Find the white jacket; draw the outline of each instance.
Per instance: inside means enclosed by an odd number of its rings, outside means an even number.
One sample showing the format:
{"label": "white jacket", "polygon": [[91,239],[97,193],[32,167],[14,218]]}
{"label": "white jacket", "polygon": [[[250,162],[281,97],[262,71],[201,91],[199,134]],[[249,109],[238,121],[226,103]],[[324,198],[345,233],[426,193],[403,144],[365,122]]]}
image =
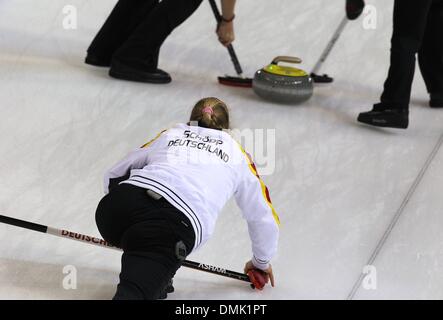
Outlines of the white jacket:
{"label": "white jacket", "polygon": [[109,179],[121,177],[130,173],[130,178],[120,183],[127,183],[154,191],[162,196],[175,207],[186,215],[191,222],[196,236],[194,250],[207,241],[212,234],[218,215],[228,200],[234,195],[237,203],[241,209],[246,220],[252,245],[253,256],[252,261],[255,267],[266,270],[277,249],[279,219],[272,205],[267,188],[260,178],[252,161],[240,145],[227,132],[182,124],[178,124],[172,128],[164,131],[149,143],[134,151],[108,171],[105,176],[105,193],[108,193]]}

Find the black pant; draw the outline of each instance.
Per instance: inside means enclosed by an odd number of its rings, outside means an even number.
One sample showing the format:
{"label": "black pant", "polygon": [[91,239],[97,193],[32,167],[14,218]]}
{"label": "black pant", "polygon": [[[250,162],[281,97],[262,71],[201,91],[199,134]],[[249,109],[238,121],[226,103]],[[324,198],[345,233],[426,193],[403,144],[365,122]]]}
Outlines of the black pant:
{"label": "black pant", "polygon": [[410,100],[411,90],[415,69],[416,55],[418,52],[419,64],[421,72],[426,84],[428,92],[432,94],[443,94],[443,0],[395,0],[394,9],[393,33],[391,47],[391,64],[388,76],[384,86],[384,91],[381,97],[381,102],[395,108],[408,108]]}
{"label": "black pant", "polygon": [[181,265],[181,261],[177,256],[176,249],[177,243],[184,243],[188,254],[194,246],[195,234],[187,217],[164,199],[156,200],[147,195],[145,189],[127,184],[123,184],[116,187],[100,201],[96,213],[96,222],[99,230],[104,239],[114,245],[123,249],[122,262],[122,267],[120,275],[120,281],[114,299],[158,299],[169,281]]}
{"label": "black pant", "polygon": [[157,68],[159,51],[161,46],[170,33],[178,26],[186,20],[201,4],[202,0],[164,0],[160,2],[159,0],[119,0],[103,26],[94,39],[87,51],[106,61],[111,61],[112,58],[128,65],[150,71]]}

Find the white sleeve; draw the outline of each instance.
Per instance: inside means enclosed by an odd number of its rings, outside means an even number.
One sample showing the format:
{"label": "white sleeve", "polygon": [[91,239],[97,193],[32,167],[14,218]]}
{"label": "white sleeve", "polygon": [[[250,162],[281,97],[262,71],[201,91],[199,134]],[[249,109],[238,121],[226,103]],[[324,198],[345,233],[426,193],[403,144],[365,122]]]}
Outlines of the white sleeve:
{"label": "white sleeve", "polygon": [[279,219],[272,205],[269,195],[268,189],[260,178],[252,161],[245,163],[240,174],[241,180],[234,195],[238,206],[242,209],[243,217],[247,220],[249,234],[252,244],[252,251],[253,255],[252,262],[259,269],[264,270],[268,268],[271,259],[275,254],[277,250],[279,233]]}
{"label": "white sleeve", "polygon": [[122,177],[129,174],[131,169],[140,169],[144,167],[148,164],[148,148],[140,148],[133,151],[122,160],[120,161],[105,173],[104,180],[104,190],[105,194],[109,193],[109,184],[111,179]]}

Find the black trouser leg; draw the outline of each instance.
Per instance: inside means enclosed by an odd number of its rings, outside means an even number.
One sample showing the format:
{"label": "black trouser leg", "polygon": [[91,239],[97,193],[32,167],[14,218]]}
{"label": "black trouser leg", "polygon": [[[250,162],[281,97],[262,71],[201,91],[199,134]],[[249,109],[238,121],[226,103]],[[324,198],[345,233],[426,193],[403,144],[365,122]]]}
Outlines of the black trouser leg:
{"label": "black trouser leg", "polygon": [[408,108],[410,100],[411,90],[415,69],[416,55],[421,46],[430,7],[433,0],[395,0],[394,9],[393,34],[391,44],[391,63],[387,79],[384,85],[384,91],[381,97],[382,104],[390,106],[392,108]]}
{"label": "black trouser leg", "polygon": [[427,87],[428,92],[434,94],[443,94],[443,0],[434,0],[431,6],[422,46],[418,55],[420,69]]}
{"label": "black trouser leg", "polygon": [[158,63],[158,56],[161,45],[172,31],[194,13],[203,0],[162,0],[146,17],[143,22],[139,24],[129,38],[114,54],[113,59],[133,67],[148,71],[148,72],[157,69]]}
{"label": "black trouser leg", "polygon": [[112,300],[155,300],[160,298],[162,292],[180,265],[176,261],[166,260],[162,257],[155,259],[148,256],[140,256],[128,253],[125,252],[122,257],[122,267],[120,275],[120,282],[117,287],[117,290]]}
{"label": "black trouser leg", "polygon": [[114,299],[158,299],[172,277],[180,266],[181,262],[176,255],[176,244],[182,240],[188,253],[193,249],[195,239],[195,235],[190,222],[183,214],[164,199],[156,200],[149,197],[144,189],[127,184],[123,184],[116,187],[106,196],[101,200],[96,213],[97,226],[103,238],[112,244],[123,249],[122,264],[119,284]]}
{"label": "black trouser leg", "polygon": [[156,218],[133,226],[128,229],[123,236],[122,241],[122,245],[124,252],[122,259],[122,267],[120,275],[120,281],[114,299],[145,299],[149,300],[158,299],[168,283],[180,266],[180,262],[175,253],[175,246],[179,239],[166,219]]}
{"label": "black trouser leg", "polygon": [[155,7],[158,4],[159,0],[119,0],[104,24],[95,37],[87,51],[103,60],[110,61],[115,51],[125,42],[140,23]]}

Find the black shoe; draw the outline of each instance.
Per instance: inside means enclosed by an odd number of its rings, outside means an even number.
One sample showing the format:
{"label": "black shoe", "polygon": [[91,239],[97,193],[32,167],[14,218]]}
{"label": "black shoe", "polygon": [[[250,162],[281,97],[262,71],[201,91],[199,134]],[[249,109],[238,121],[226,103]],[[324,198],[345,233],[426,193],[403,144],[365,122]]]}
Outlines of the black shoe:
{"label": "black shoe", "polygon": [[405,129],[408,127],[409,121],[408,117],[409,113],[408,108],[390,108],[386,106],[377,103],[371,111],[367,112],[360,113],[358,117],[358,121],[367,124],[380,127],[387,127]]}
{"label": "black shoe", "polygon": [[146,71],[142,70],[129,66],[123,64],[114,60],[113,60],[109,75],[114,78],[125,80],[148,83],[161,84],[171,83],[172,79],[168,73],[160,69],[156,69],[152,71]]}
{"label": "black shoe", "polygon": [[170,293],[174,292],[175,288],[174,290],[173,284],[173,280],[171,279],[166,286],[160,295],[159,299],[162,300],[166,299],[167,298],[167,294]]}
{"label": "black shoe", "polygon": [[431,108],[443,108],[443,93],[439,94],[431,94],[430,104],[429,102],[429,104]]}
{"label": "black shoe", "polygon": [[354,20],[358,18],[364,10],[365,4],[364,0],[346,0],[346,14],[348,19],[350,20]]}
{"label": "black shoe", "polygon": [[86,64],[98,67],[110,67],[111,65],[111,60],[109,59],[102,59],[95,55],[90,53],[88,53],[85,59],[85,62]]}

